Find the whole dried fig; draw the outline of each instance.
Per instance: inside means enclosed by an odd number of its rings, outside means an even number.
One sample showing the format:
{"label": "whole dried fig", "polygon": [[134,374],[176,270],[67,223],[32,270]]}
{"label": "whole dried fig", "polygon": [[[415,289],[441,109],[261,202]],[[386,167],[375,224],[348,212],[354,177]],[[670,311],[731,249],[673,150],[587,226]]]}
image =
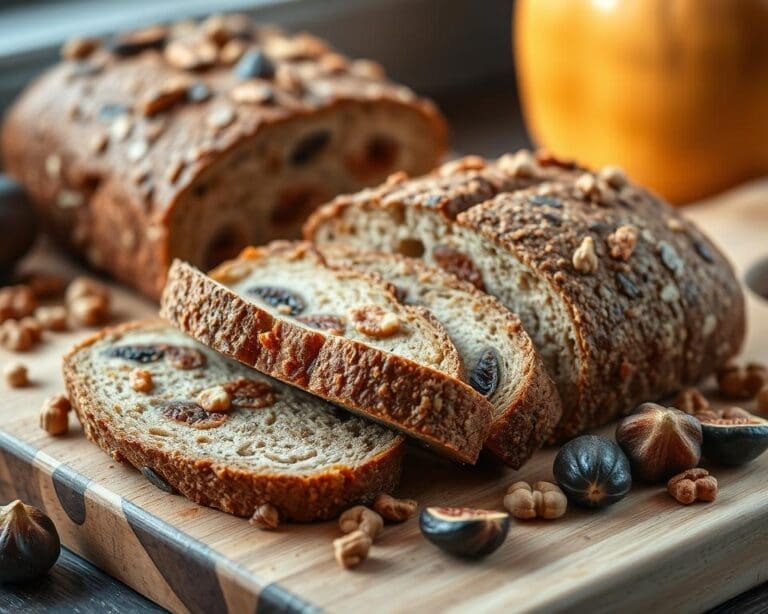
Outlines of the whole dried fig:
{"label": "whole dried fig", "polygon": [[630,460],[633,476],[642,481],[651,483],[663,481],[674,475],[697,466],[701,456],[701,447],[703,438],[701,424],[695,417],[673,408],[666,408],[653,403],[643,403],[631,414],[621,421],[616,431],[616,439]]}
{"label": "whole dried fig", "polygon": [[56,562],[60,553],[60,537],[51,519],[38,509],[24,504],[18,499],[0,509],[0,583],[14,583],[33,579],[46,573]]}

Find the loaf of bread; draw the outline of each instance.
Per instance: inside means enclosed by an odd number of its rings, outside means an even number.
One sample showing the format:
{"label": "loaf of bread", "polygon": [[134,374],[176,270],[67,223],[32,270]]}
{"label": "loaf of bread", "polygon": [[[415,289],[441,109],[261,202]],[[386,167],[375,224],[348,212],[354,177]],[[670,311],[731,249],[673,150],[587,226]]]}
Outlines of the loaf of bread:
{"label": "loaf of bread", "polygon": [[179,260],[172,265],[161,301],[160,315],[170,323],[207,346],[260,371],[413,436],[439,452],[463,462],[475,462],[491,428],[493,408],[486,398],[461,380],[464,370],[458,353],[447,334],[431,313],[420,307],[402,305],[387,285],[358,272],[330,267],[308,243],[282,241],[261,248],[247,248],[239,258],[222,264],[207,275]]}
{"label": "loaf of bread", "polygon": [[376,249],[420,257],[489,292],[520,317],[560,390],[565,410],[556,437],[565,438],[608,421],[642,401],[659,398],[708,375],[738,352],[745,333],[744,297],[730,264],[712,242],[690,221],[649,192],[631,183],[618,168],[605,168],[596,173],[546,154],[521,151],[490,163],[476,156],[449,163],[428,176],[411,180],[399,173],[380,187],[337,199],[314,214],[305,226],[305,237],[320,243],[341,242],[363,249]]}
{"label": "loaf of bread", "polygon": [[389,430],[348,414],[296,389],[266,377],[199,344],[158,320],[127,324],[101,332],[73,348],[63,359],[66,390],[88,437],[119,461],[133,465],[156,485],[167,490],[174,489],[195,502],[241,516],[250,516],[260,505],[273,505],[282,519],[302,522],[332,518],[353,504],[371,501],[379,492],[390,492],[398,484],[405,441]]}
{"label": "loaf of bread", "polygon": [[170,262],[176,257],[206,269],[236,254],[246,245],[299,235],[301,223],[313,208],[340,193],[375,184],[399,168],[418,174],[434,168],[446,145],[445,123],[433,105],[385,79],[381,67],[367,60],[348,60],[309,34],[288,35],[269,27],[257,27],[243,16],[213,17],[200,24],[186,22],[123,34],[109,41],[78,39],[63,46],[63,61],[28,87],[6,117],[2,133],[2,153],[6,171],[21,182],[57,237],[97,267],[154,298],[160,294]]}
{"label": "loaf of bread", "polygon": [[475,286],[423,261],[390,253],[364,251],[337,244],[326,244],[320,249],[328,264],[379,275],[395,287],[398,296],[405,304],[425,306],[440,321],[459,352],[465,367],[465,381],[488,398],[494,407],[493,426],[484,447],[512,468],[520,468],[551,434],[561,416],[561,400],[555,387],[519,318],[511,313],[495,298],[479,290]]}

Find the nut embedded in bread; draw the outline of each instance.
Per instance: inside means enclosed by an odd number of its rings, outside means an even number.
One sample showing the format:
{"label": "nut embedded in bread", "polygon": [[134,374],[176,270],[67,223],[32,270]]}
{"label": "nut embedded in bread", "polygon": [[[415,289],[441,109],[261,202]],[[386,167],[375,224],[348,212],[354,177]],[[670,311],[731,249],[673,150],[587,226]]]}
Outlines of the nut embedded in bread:
{"label": "nut embedded in bread", "polygon": [[320,243],[340,242],[361,248],[415,255],[481,285],[520,317],[556,383],[564,403],[564,414],[556,434],[562,439],[604,423],[648,399],[659,398],[705,377],[737,353],[745,334],[744,297],[731,266],[718,249],[692,222],[612,168],[593,172],[549,155],[520,152],[489,163],[473,157],[450,163],[426,176],[408,181],[401,175],[377,188],[338,198],[314,214],[305,226],[305,237]]}
{"label": "nut embedded in bread", "polygon": [[[387,285],[370,276],[329,266],[308,243],[276,242],[266,247],[246,249],[240,257],[219,267],[208,276],[185,263],[176,261],[169,272],[169,280],[161,300],[161,316],[200,342],[265,373],[416,437],[440,452],[464,462],[475,462],[488,434],[493,408],[485,398],[459,379],[463,374],[460,357],[445,331],[432,314],[422,308],[402,305]],[[362,305],[375,305],[398,318],[398,330],[384,336],[356,328],[349,315]],[[327,315],[333,317],[335,330],[329,331],[321,324]]]}
{"label": "nut embedded in bread", "polygon": [[258,26],[243,16],[230,15],[218,18],[220,25],[213,29],[204,23],[189,28],[189,22],[128,33],[117,38],[132,42],[67,46],[62,62],[31,84],[7,114],[2,131],[2,156],[6,171],[21,183],[57,238],[99,268],[150,296],[159,297],[170,262],[176,257],[207,269],[238,253],[246,245],[297,236],[308,212],[338,193],[376,184],[400,168],[417,174],[431,169],[445,150],[445,122],[431,103],[385,78],[382,68],[369,61],[346,59],[309,34],[287,34],[275,28]]}
{"label": "nut embedded in bread", "polygon": [[[301,522],[332,518],[354,504],[371,500],[381,491],[391,491],[398,482],[404,447],[402,438],[382,427],[350,415],[300,391],[266,377],[199,344],[160,321],[132,323],[103,331],[72,349],[64,358],[65,384],[87,437],[108,452],[140,469],[147,469],[190,500],[248,518],[261,506],[271,505],[283,519]],[[231,391],[231,407],[227,413],[207,412],[195,401],[201,391],[219,385]],[[135,392],[128,382],[137,365],[152,373],[153,387],[149,392]],[[190,367],[168,358],[179,351],[193,352],[202,357]]]}

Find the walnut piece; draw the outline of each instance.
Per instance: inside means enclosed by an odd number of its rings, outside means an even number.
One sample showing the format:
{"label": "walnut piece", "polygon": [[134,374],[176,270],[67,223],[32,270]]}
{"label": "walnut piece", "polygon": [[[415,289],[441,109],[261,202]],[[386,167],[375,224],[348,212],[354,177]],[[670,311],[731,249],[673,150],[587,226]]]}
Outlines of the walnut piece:
{"label": "walnut piece", "polygon": [[69,426],[68,421],[68,416],[71,406],[67,396],[60,394],[48,398],[44,402],[40,412],[40,425],[43,430],[54,436],[67,434]]}
{"label": "walnut piece", "polygon": [[417,501],[410,499],[397,499],[385,493],[380,493],[373,502],[373,510],[386,520],[392,522],[403,522],[413,516],[417,509],[418,505]]}
{"label": "walnut piece", "polygon": [[228,412],[231,408],[232,402],[232,398],[229,392],[223,386],[219,385],[205,389],[198,394],[198,402],[203,409],[209,412]]}
{"label": "walnut piece", "polygon": [[683,505],[690,505],[696,501],[711,502],[716,499],[718,490],[718,483],[715,477],[710,475],[707,470],[700,468],[694,468],[681,473],[673,477],[668,481],[667,488],[670,495]]}
{"label": "walnut piece", "polygon": [[567,507],[567,498],[560,488],[554,484],[542,481],[536,483],[532,486],[525,482],[517,482],[509,486],[503,502],[506,509],[517,519],[528,519],[541,518],[550,520],[559,518],[565,514]]}
{"label": "walnut piece", "polygon": [[8,386],[14,388],[18,388],[27,386],[29,382],[28,375],[28,369],[22,362],[14,362],[7,364],[3,370],[3,376]]}
{"label": "walnut piece", "polygon": [[351,533],[358,530],[362,531],[373,540],[377,537],[383,528],[383,519],[378,513],[362,505],[358,505],[351,508],[342,513],[339,519],[339,526],[343,533]]}
{"label": "walnut piece", "polygon": [[32,325],[31,321],[7,320],[0,325],[0,346],[11,351],[20,352],[31,349],[40,339],[40,331],[39,326]]}
{"label": "walnut piece", "polygon": [[350,321],[354,323],[356,330],[362,334],[377,338],[381,338],[388,337],[397,333],[400,329],[400,321],[397,315],[387,311],[374,304],[350,308],[348,311]]}
{"label": "walnut piece", "polygon": [[34,317],[43,329],[53,331],[63,331],[67,329],[68,325],[68,314],[65,306],[42,306],[37,308],[34,313]]}
{"label": "walnut piece", "polygon": [[144,369],[136,368],[130,373],[129,382],[132,389],[138,392],[149,393],[153,388],[153,381],[151,372]]}
{"label": "walnut piece", "polygon": [[110,304],[110,291],[106,286],[88,277],[78,277],[69,284],[66,291],[65,299],[71,319],[79,325],[92,326],[104,323],[109,318]]}
{"label": "walnut piece", "polygon": [[717,371],[717,379],[720,393],[728,398],[741,399],[747,399],[754,398],[768,382],[768,368],[763,364],[751,363],[743,367],[732,362]]}
{"label": "walnut piece", "polygon": [[18,285],[0,288],[0,323],[10,319],[20,319],[31,315],[36,307],[36,298],[34,293],[28,285]]}
{"label": "walnut piece", "polygon": [[682,390],[677,394],[673,401],[672,406],[688,414],[694,415],[700,412],[710,409],[710,403],[702,393],[696,387],[690,387]]}
{"label": "walnut piece", "polygon": [[264,504],[257,507],[249,521],[251,525],[263,530],[274,530],[278,528],[280,523],[280,518],[278,510],[272,504]]}
{"label": "walnut piece", "polygon": [[358,529],[344,536],[333,541],[334,552],[337,562],[343,567],[348,569],[358,565],[367,558],[373,540],[363,531]]}
{"label": "walnut piece", "polygon": [[608,235],[607,242],[610,250],[610,254],[612,258],[625,261],[629,260],[637,244],[638,232],[637,228],[631,225],[623,225],[616,229],[616,231]]}
{"label": "walnut piece", "polygon": [[579,273],[586,274],[590,274],[596,271],[599,264],[595,249],[594,239],[590,236],[586,236],[582,241],[578,248],[574,252],[572,259],[572,263],[574,267]]}

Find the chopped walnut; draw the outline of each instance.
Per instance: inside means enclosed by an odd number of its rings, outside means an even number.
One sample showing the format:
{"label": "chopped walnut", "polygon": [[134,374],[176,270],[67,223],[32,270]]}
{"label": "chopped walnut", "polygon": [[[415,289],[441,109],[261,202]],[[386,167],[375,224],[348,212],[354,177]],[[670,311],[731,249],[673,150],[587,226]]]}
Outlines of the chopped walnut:
{"label": "chopped walnut", "polygon": [[33,347],[39,338],[36,334],[35,329],[30,326],[25,326],[21,321],[15,320],[7,320],[0,325],[0,345],[6,349],[11,351],[18,352],[29,350]]}
{"label": "chopped walnut", "polygon": [[400,329],[400,321],[397,315],[387,311],[377,305],[372,304],[348,309],[349,320],[354,323],[356,330],[362,334],[373,337],[380,338],[388,337],[397,333]]}
{"label": "chopped walnut", "polygon": [[66,302],[70,303],[78,298],[89,296],[99,296],[107,300],[110,298],[110,290],[103,284],[89,277],[81,276],[71,281],[67,287],[65,298]]}
{"label": "chopped walnut", "polygon": [[3,375],[7,385],[13,388],[19,388],[27,386],[29,384],[28,371],[27,366],[20,362],[14,362],[7,364],[3,370]]}
{"label": "chopped walnut", "polygon": [[36,298],[32,289],[27,285],[18,285],[0,288],[0,322],[10,319],[20,319],[32,314],[37,304]]}
{"label": "chopped walnut", "polygon": [[413,516],[417,509],[418,504],[415,500],[409,499],[397,499],[385,493],[380,493],[373,502],[373,510],[386,520],[392,522],[403,522]]}
{"label": "chopped walnut", "polygon": [[572,263],[574,267],[579,273],[586,274],[590,274],[594,272],[598,269],[599,264],[595,249],[594,239],[590,236],[586,236],[582,241],[578,248],[574,252],[572,259]]}
{"label": "chopped walnut", "polygon": [[333,544],[335,557],[338,563],[345,568],[351,568],[356,566],[367,558],[373,540],[363,530],[355,530],[347,535],[334,540]]}
{"label": "chopped walnut", "polygon": [[741,367],[731,362],[717,371],[717,379],[720,393],[728,398],[741,399],[753,399],[768,382],[768,370],[764,364],[751,363]]}
{"label": "chopped walnut", "polygon": [[676,408],[688,414],[695,414],[710,409],[710,404],[706,397],[696,388],[690,387],[684,389],[679,392],[673,401],[672,405]]}
{"label": "chopped walnut", "polygon": [[39,324],[44,330],[57,331],[63,331],[67,329],[68,325],[68,314],[66,308],[62,306],[41,306],[36,309],[34,313],[34,317]]}
{"label": "chopped walnut", "polygon": [[567,497],[557,485],[547,482],[537,482],[532,486],[525,482],[517,482],[509,486],[503,501],[505,507],[513,517],[520,519],[532,519],[536,518],[551,519],[557,519],[565,514],[567,507]]}
{"label": "chopped walnut", "polygon": [[145,369],[136,368],[130,373],[129,380],[131,388],[136,391],[146,393],[151,391],[154,385],[151,372]]}
{"label": "chopped walnut", "polygon": [[198,396],[198,402],[203,409],[209,412],[226,412],[230,410],[232,405],[232,398],[229,392],[222,386],[214,386],[200,392]]}
{"label": "chopped walnut", "polygon": [[351,508],[342,513],[339,519],[339,526],[343,533],[350,533],[354,531],[361,530],[373,540],[377,537],[383,528],[383,519],[378,513],[362,505],[358,505]]}
{"label": "chopped walnut", "polygon": [[716,499],[718,490],[718,483],[716,478],[710,475],[707,470],[700,468],[694,468],[679,474],[673,477],[668,481],[667,488],[668,492],[672,496],[680,503],[684,505],[690,505],[696,501],[711,502]]}
{"label": "chopped walnut", "polygon": [[97,295],[79,297],[68,304],[70,317],[76,324],[87,326],[95,326],[103,323],[109,318],[109,303],[103,298]]}
{"label": "chopped walnut", "polygon": [[46,399],[40,411],[40,425],[43,430],[52,435],[62,435],[67,433],[69,428],[68,419],[68,415],[71,408],[70,402],[65,395],[59,394]]}
{"label": "chopped walnut", "polygon": [[629,260],[637,244],[638,232],[637,228],[631,225],[623,225],[616,229],[616,231],[608,235],[607,242],[610,250],[610,254],[613,258],[625,261]]}
{"label": "chopped walnut", "polygon": [[280,523],[280,518],[278,510],[272,504],[264,504],[257,507],[249,521],[251,525],[263,530],[272,530],[277,529]]}

